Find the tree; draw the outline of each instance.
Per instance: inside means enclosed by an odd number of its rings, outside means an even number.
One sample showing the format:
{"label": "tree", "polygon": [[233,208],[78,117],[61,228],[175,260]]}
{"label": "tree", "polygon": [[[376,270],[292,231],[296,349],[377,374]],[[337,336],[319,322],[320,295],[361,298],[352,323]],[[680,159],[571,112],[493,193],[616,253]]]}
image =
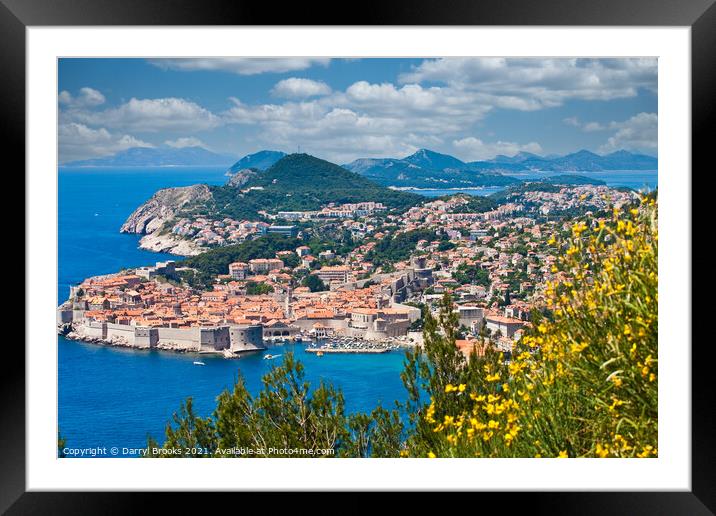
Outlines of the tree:
{"label": "tree", "polygon": [[57,447],[58,451],[58,458],[64,458],[66,455],[64,451],[64,450],[66,446],[66,439],[60,435],[59,429],[58,431]]}
{"label": "tree", "polygon": [[262,282],[257,282],[249,281],[246,285],[246,295],[261,295],[270,293],[274,292],[274,288],[270,285]]}
{"label": "tree", "polygon": [[311,292],[316,292],[328,290],[328,288],[325,284],[316,274],[310,274],[305,277],[303,281],[303,285],[309,288]]}
{"label": "tree", "polygon": [[166,441],[160,446],[153,439],[148,441],[148,456],[165,456],[157,448],[181,450],[180,456],[226,456],[225,450],[241,448],[254,451],[255,456],[292,457],[299,456],[300,450],[312,451],[311,457],[323,450],[337,451],[347,437],[343,395],[331,385],[322,383],[313,391],[305,380],[304,367],[289,352],[280,366],[275,367],[262,378],[263,389],[255,398],[247,391],[243,378],[239,378],[232,391],[226,390],[220,394],[216,408],[211,417],[203,418],[195,414],[191,398],[181,405],[179,412],[174,414],[173,423],[166,426]]}
{"label": "tree", "polygon": [[283,262],[285,267],[292,269],[296,267],[301,263],[298,255],[293,252],[289,254],[287,253],[280,256]]}
{"label": "tree", "polygon": [[[452,298],[449,294],[445,294],[439,304],[439,310],[436,318],[428,311],[425,317],[423,334],[424,344],[422,350],[417,349],[407,353],[405,367],[401,377],[408,393],[408,400],[404,407],[409,419],[409,426],[413,429],[406,442],[406,452],[413,456],[427,456],[442,438],[437,436],[431,421],[463,408],[470,399],[465,396],[459,397],[451,395],[451,386],[473,384],[480,375],[479,364],[482,360],[474,352],[466,359],[456,345],[459,325]],[[440,408],[436,414],[436,407]]]}
{"label": "tree", "polygon": [[[245,456],[276,457],[396,457],[400,452],[404,427],[397,409],[389,411],[379,406],[369,414],[359,413],[346,416],[342,391],[323,381],[314,390],[305,379],[304,366],[289,352],[280,366],[275,367],[262,378],[263,387],[258,396],[252,397],[240,376],[231,391],[227,389],[219,395],[216,408],[210,417],[202,418],[195,413],[191,397],[185,401],[166,427],[164,443],[160,444],[152,438],[148,439],[147,457],[241,457]],[[253,450],[253,454],[235,454],[232,450]],[[161,450],[179,450],[178,454],[165,454]]]}
{"label": "tree", "polygon": [[470,265],[463,263],[457,268],[453,278],[461,284],[468,284],[479,285],[487,287],[489,286],[489,272],[476,265]]}

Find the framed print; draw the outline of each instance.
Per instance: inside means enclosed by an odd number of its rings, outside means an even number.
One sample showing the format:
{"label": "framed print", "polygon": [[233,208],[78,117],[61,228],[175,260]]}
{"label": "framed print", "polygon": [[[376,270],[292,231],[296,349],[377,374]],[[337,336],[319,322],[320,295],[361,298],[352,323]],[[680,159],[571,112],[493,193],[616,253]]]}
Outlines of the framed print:
{"label": "framed print", "polygon": [[4,112],[9,146],[26,165],[26,349],[8,346],[12,371],[4,376],[3,509],[16,513],[134,506],[118,494],[81,495],[66,491],[529,491],[530,506],[552,512],[573,511],[711,513],[714,509],[712,388],[701,349],[692,349],[691,169],[704,160],[716,78],[712,68],[716,11],[709,2],[593,5],[457,3],[447,8],[411,3],[412,11],[380,4],[350,20],[308,20],[292,7],[269,18],[261,7],[227,4],[209,9],[194,2],[119,4],[108,2],[3,2]]}

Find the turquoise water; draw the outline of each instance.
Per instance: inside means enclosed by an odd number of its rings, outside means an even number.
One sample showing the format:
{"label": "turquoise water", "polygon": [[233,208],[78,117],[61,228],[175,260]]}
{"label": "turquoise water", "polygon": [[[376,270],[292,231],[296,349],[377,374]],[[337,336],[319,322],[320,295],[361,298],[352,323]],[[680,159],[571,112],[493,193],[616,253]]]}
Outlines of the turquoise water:
{"label": "turquoise water", "polygon": [[[58,337],[58,408],[59,428],[69,448],[105,447],[134,448],[145,446],[148,434],[162,440],[166,423],[182,401],[192,395],[199,415],[209,415],[215,406],[215,398],[223,390],[232,386],[239,373],[243,375],[252,395],[261,389],[261,377],[273,365],[280,363],[286,352],[293,351],[305,365],[306,377],[315,386],[321,380],[329,381],[343,390],[348,411],[369,411],[379,403],[391,407],[394,400],[404,400],[405,394],[399,375],[405,355],[400,351],[376,355],[327,355],[320,357],[305,353],[302,344],[274,346],[269,353],[283,355],[275,360],[263,360],[261,354],[230,360],[201,356],[205,366],[192,365],[197,355],[155,351],[138,351],[77,342]],[[121,225],[132,211],[160,188],[198,183],[221,184],[225,182],[224,169],[204,168],[166,168],[145,170],[133,169],[59,169],[59,186],[58,302],[65,301],[70,286],[91,275],[114,272],[121,268],[153,263],[171,256],[137,250],[138,236],[117,233]]]}

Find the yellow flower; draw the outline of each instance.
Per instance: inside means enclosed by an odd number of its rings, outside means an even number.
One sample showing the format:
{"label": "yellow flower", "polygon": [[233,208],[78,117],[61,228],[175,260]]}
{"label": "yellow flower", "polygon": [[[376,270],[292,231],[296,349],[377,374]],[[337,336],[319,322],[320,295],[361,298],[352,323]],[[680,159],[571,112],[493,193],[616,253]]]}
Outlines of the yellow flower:
{"label": "yellow flower", "polygon": [[587,346],[588,348],[588,343],[583,343],[579,344],[572,344],[570,349],[572,353],[581,353]]}
{"label": "yellow flower", "polygon": [[490,375],[487,375],[486,377],[486,381],[490,382],[494,382],[499,380],[500,379],[500,375],[498,374],[494,374]]}
{"label": "yellow flower", "polygon": [[566,450],[563,450],[559,452],[558,458],[568,458],[568,455]]}
{"label": "yellow flower", "polygon": [[466,388],[466,384],[460,384],[458,387],[458,391],[460,392],[464,392]]}
{"label": "yellow flower", "polygon": [[642,447],[642,452],[638,453],[637,457],[641,458],[645,458],[649,456],[650,455],[656,455],[657,451],[653,446],[649,445],[646,445]]}
{"label": "yellow flower", "polygon": [[436,456],[432,451],[428,453],[428,458],[436,458]]}
{"label": "yellow flower", "polygon": [[457,387],[456,387],[451,384],[447,384],[445,387],[445,393],[449,393],[457,390]]}
{"label": "yellow flower", "polygon": [[578,222],[572,227],[572,231],[574,235],[578,237],[580,236],[582,232],[586,230],[586,226],[584,222]]}
{"label": "yellow flower", "polygon": [[607,448],[603,447],[599,442],[596,446],[596,450],[595,452],[598,457],[603,458],[607,457],[609,452]]}
{"label": "yellow flower", "polygon": [[616,398],[613,398],[613,402],[611,406],[609,408],[610,411],[613,411],[618,407],[624,404],[624,402]]}

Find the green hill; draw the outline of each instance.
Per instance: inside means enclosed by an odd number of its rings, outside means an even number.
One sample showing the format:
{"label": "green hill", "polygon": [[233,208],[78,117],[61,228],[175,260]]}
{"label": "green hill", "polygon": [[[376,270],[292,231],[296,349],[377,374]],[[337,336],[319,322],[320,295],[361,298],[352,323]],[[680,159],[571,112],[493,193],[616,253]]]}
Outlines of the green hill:
{"label": "green hill", "polygon": [[329,203],[341,204],[368,201],[381,202],[391,209],[402,210],[424,201],[424,197],[415,194],[388,189],[332,163],[304,154],[292,154],[284,157],[265,171],[259,171],[238,188],[228,185],[211,187],[213,202],[207,214],[220,217],[227,216],[234,218],[257,218],[256,213],[262,209],[268,212],[316,210]]}

